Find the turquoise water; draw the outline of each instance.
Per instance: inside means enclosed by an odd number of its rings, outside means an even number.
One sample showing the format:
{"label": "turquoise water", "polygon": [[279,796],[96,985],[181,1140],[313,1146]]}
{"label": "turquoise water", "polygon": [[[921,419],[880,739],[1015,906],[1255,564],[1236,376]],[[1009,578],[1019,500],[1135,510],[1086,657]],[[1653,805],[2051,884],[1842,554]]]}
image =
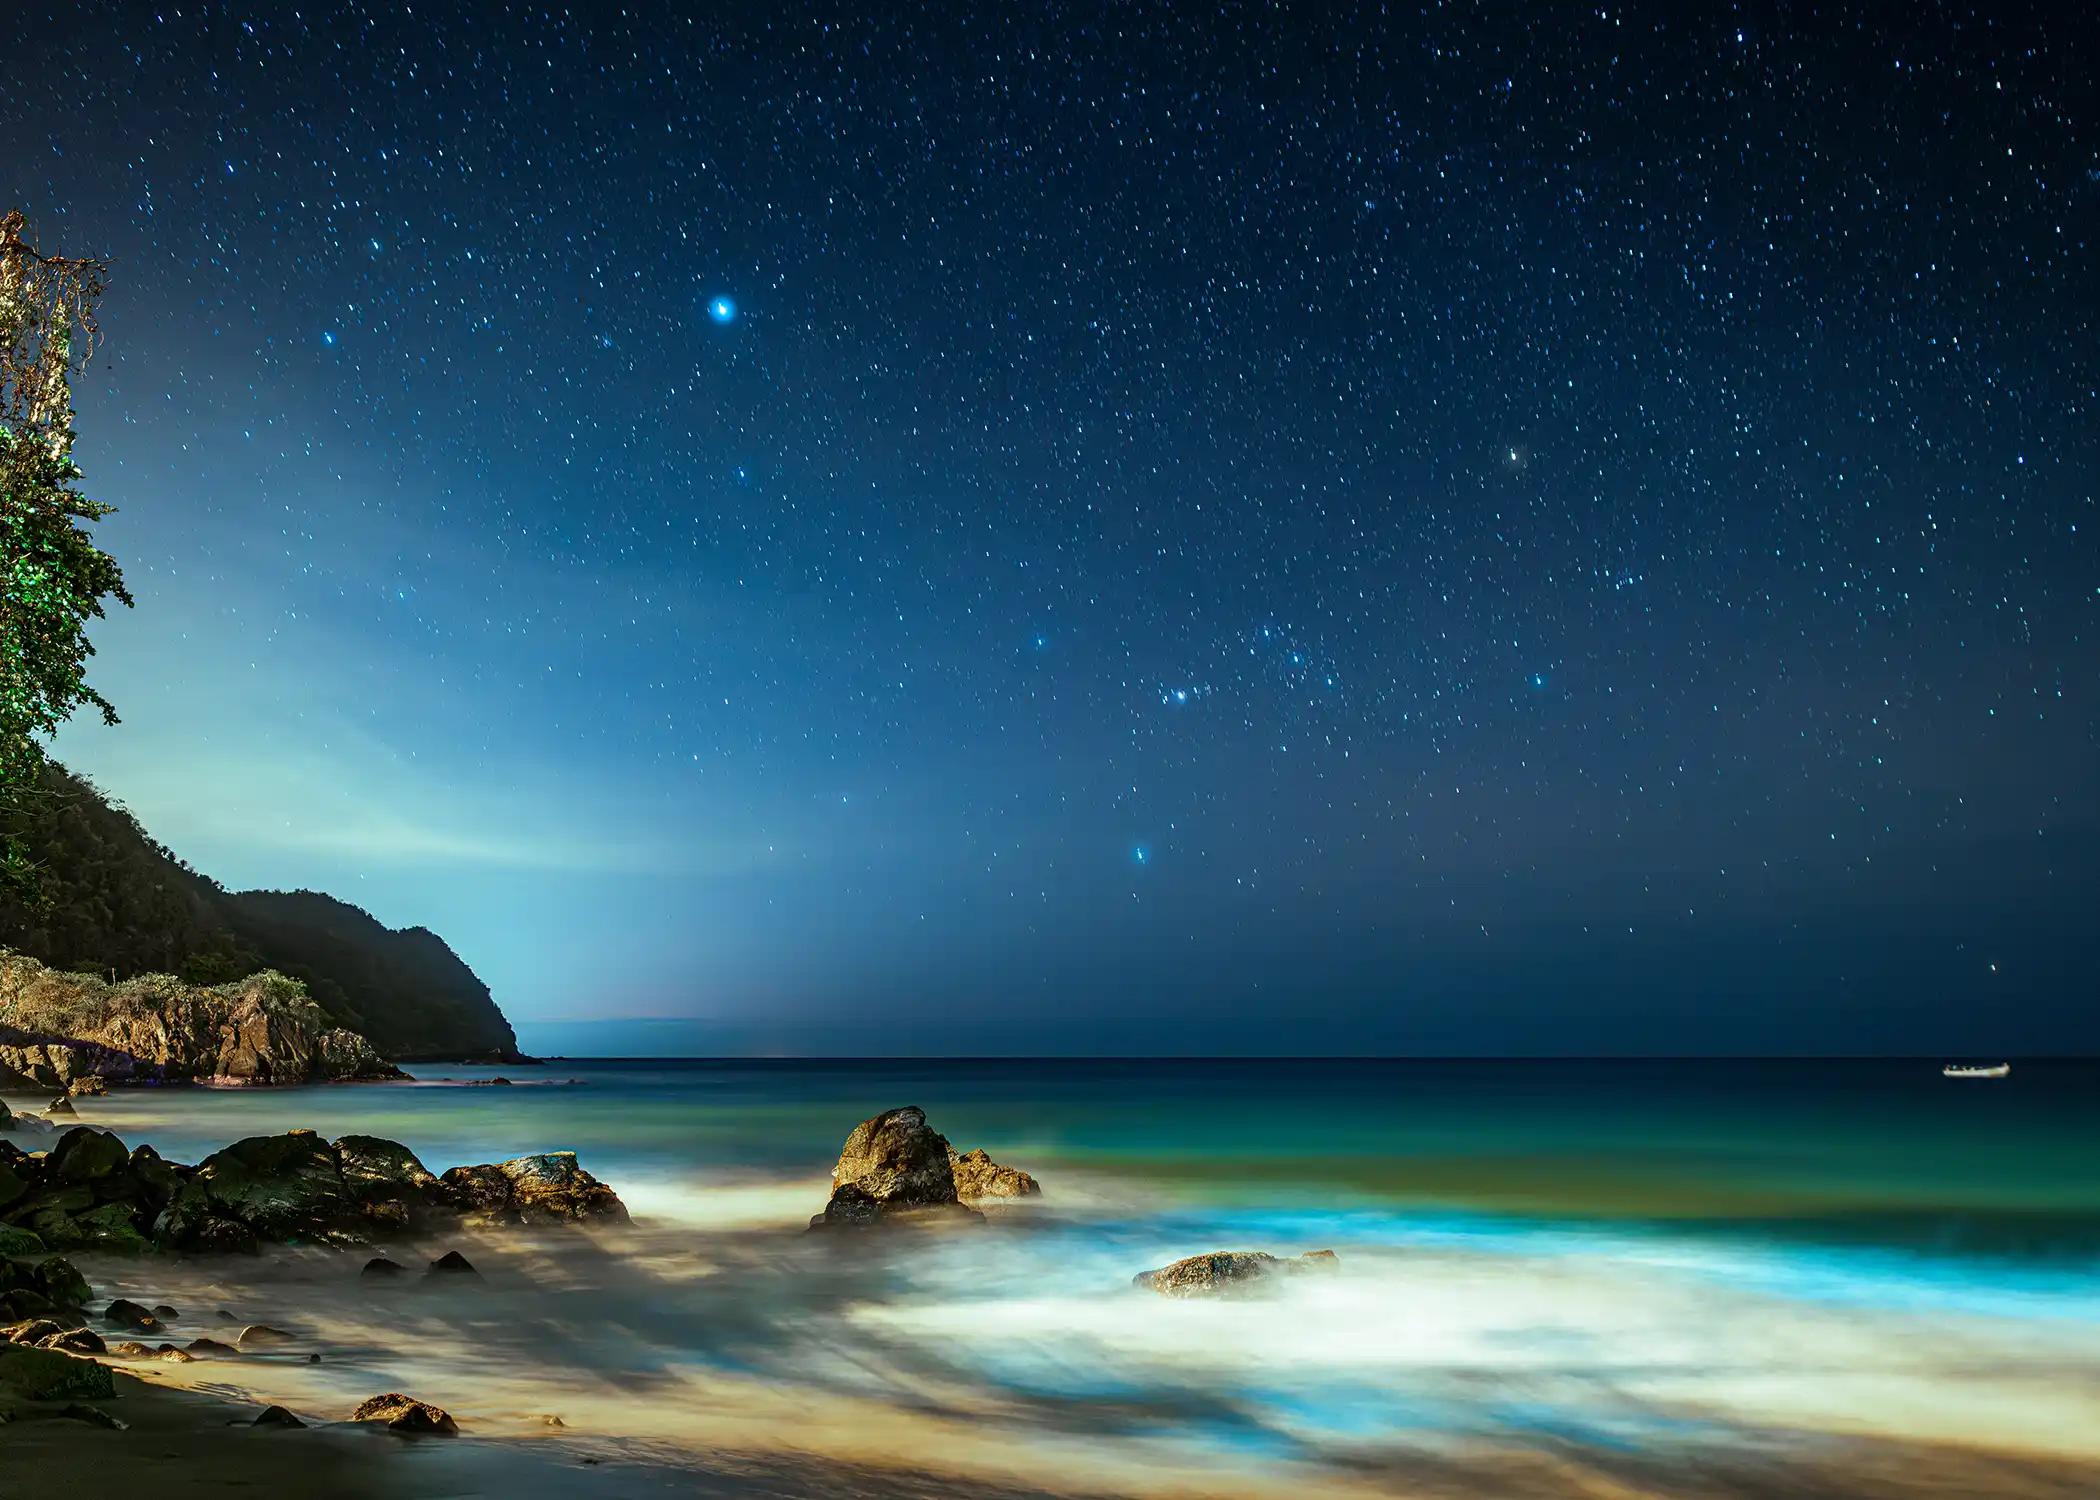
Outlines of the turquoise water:
{"label": "turquoise water", "polygon": [[[1177,1446],[1210,1462],[1357,1464],[1459,1442],[1630,1457],[1719,1448],[1766,1454],[1839,1432],[1916,1445],[1954,1439],[2089,1461],[2100,1416],[2100,1076],[2090,1064],[2020,1064],[2004,1082],[1949,1082],[1934,1063],[566,1062],[509,1070],[513,1087],[455,1087],[494,1070],[426,1066],[419,1085],[122,1094],[82,1103],[85,1117],[190,1160],[240,1135],[300,1126],[402,1139],[432,1167],[566,1148],[626,1196],[643,1222],[631,1247],[653,1267],[646,1295],[599,1271],[574,1289],[600,1311],[573,1335],[580,1368],[617,1383],[641,1368],[933,1410],[988,1404],[1026,1440]],[[842,1271],[795,1231],[822,1204],[829,1166],[853,1122],[913,1102],[962,1150],[977,1145],[1041,1178],[1046,1196],[977,1233],[880,1248]],[[1130,1289],[1133,1273],[1177,1256],[1222,1248],[1338,1251],[1343,1269],[1241,1304],[1175,1303]],[[533,1361],[559,1340],[542,1326]]]}
{"label": "turquoise water", "polygon": [[[398,1136],[438,1166],[558,1147],[577,1150],[607,1180],[823,1174],[852,1122],[897,1103],[919,1103],[959,1147],[981,1144],[1043,1175],[1065,1169],[1144,1182],[1179,1199],[1254,1207],[1308,1202],[1401,1210],[1428,1206],[1599,1220],[1765,1221],[1770,1230],[2047,1255],[2090,1253],[2100,1242],[2100,1065],[2028,1062],[2005,1081],[1948,1081],[1929,1063],[1900,1062],[997,1062],[564,1062],[510,1070],[517,1088],[375,1087],[114,1096],[90,1106],[90,1116],[118,1129],[150,1123],[164,1151],[195,1155],[242,1134],[297,1125]],[[424,1066],[422,1078],[487,1079],[499,1070]]]}

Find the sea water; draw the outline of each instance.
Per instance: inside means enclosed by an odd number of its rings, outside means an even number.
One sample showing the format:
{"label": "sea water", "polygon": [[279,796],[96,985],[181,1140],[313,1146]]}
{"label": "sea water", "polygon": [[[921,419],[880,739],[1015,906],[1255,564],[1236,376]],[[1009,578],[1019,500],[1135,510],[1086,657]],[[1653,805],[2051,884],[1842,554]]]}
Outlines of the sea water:
{"label": "sea water", "polygon": [[[372,1294],[327,1257],[272,1261],[264,1272],[337,1343],[329,1365],[294,1382],[317,1403],[401,1374],[480,1390],[491,1418],[555,1400],[641,1442],[792,1442],[883,1462],[929,1423],[965,1458],[964,1423],[992,1466],[1019,1453],[1114,1488],[1164,1476],[1202,1492],[1264,1473],[1350,1479],[1520,1454],[1621,1475],[1660,1459],[1767,1468],[1844,1443],[1944,1473],[1951,1451],[1991,1454],[2010,1495],[2021,1463],[2089,1465],[2100,1457],[2100,1073],[2086,1063],[2020,1063],[2006,1081],[1949,1081],[1923,1062],[1001,1062],[562,1062],[515,1068],[418,1067],[416,1084],[123,1093],[80,1102],[85,1118],[188,1161],[241,1136],[298,1127],[401,1139],[432,1168],[567,1149],[625,1196],[639,1224],[587,1261],[478,1245],[492,1284],[474,1305],[403,1295],[376,1310],[414,1352],[371,1333]],[[977,1146],[1041,1179],[1045,1193],[974,1232],[909,1237],[848,1254],[798,1231],[824,1202],[829,1166],[852,1123],[896,1104],[919,1104],[959,1150]],[[1134,1272],[1210,1249],[1337,1252],[1340,1266],[1247,1299],[1172,1301],[1131,1287]],[[222,1270],[193,1296],[262,1296]]]}

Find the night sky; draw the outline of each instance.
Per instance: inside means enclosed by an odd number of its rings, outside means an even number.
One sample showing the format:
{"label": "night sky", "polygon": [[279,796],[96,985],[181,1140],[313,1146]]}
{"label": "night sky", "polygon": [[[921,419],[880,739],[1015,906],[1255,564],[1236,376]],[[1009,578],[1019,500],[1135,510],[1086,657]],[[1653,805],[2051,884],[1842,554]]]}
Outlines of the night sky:
{"label": "night sky", "polygon": [[99,682],[126,722],[69,729],[58,747],[196,866],[234,886],[315,886],[448,937],[542,1050],[858,1052],[2100,1052],[2100,515],[2100,28],[2068,6],[870,5],[121,4],[15,0],[0,17],[0,188],[47,248],[111,259],[105,349],[79,383],[81,458],[139,605],[97,631]]}

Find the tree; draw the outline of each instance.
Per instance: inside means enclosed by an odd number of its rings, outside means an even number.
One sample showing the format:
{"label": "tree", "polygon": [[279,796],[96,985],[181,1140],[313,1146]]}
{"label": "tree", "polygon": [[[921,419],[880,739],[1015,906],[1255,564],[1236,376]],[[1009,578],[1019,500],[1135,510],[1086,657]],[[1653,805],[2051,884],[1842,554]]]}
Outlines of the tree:
{"label": "tree", "polygon": [[22,800],[36,795],[46,757],[40,741],[84,706],[98,709],[107,723],[116,723],[114,708],[87,682],[88,623],[103,616],[107,598],[131,605],[117,562],[94,544],[87,527],[113,510],[79,491],[81,472],[72,458],[75,427],[69,384],[74,363],[90,356],[99,335],[95,314],[109,268],[101,261],[42,254],[24,238],[28,221],[17,211],[0,218],[0,821],[0,883],[25,889],[34,874],[30,853],[17,833]]}

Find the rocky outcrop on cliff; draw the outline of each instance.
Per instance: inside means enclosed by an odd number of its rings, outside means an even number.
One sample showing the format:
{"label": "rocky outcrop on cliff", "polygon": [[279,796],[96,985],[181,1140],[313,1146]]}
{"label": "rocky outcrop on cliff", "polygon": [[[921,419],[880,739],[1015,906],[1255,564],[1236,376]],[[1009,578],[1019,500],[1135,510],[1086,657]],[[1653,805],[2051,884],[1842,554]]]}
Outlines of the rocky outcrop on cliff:
{"label": "rocky outcrop on cliff", "polygon": [[1213,1295],[1251,1290],[1284,1277],[1309,1271],[1333,1270],[1339,1262],[1332,1250],[1318,1250],[1293,1258],[1282,1258],[1263,1252],[1223,1251],[1190,1257],[1135,1275],[1132,1285],[1174,1297]]}
{"label": "rocky outcrop on cliff", "polygon": [[65,1091],[86,1077],[121,1083],[199,1081],[257,1084],[386,1079],[404,1077],[356,1033],[335,1027],[298,982],[268,971],[224,986],[196,986],[159,974],[111,984],[93,976],[60,972],[19,954],[0,951],[0,1067],[43,1087]]}
{"label": "rocky outcrop on cliff", "polygon": [[375,1137],[349,1136],[330,1143],[309,1130],[243,1139],[191,1166],[164,1161],[146,1145],[128,1152],[117,1136],[76,1126],[48,1152],[32,1156],[0,1141],[0,1233],[15,1225],[54,1249],[253,1251],[266,1244],[364,1245],[404,1233],[434,1232],[463,1223],[625,1224],[628,1213],[616,1194],[565,1153],[432,1174],[405,1145]]}
{"label": "rocky outcrop on cliff", "polygon": [[948,1140],[928,1125],[924,1111],[915,1105],[890,1110],[860,1123],[849,1133],[833,1171],[831,1197],[824,1210],[812,1218],[810,1229],[861,1227],[900,1220],[975,1219],[982,1217],[959,1201]]}

